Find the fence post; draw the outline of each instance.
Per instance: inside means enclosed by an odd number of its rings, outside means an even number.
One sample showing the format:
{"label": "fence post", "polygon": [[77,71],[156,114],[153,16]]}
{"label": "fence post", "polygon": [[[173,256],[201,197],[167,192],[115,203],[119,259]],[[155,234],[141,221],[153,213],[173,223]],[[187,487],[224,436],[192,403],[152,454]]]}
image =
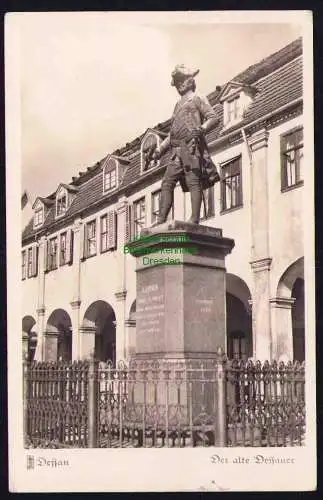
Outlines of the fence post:
{"label": "fence post", "polygon": [[216,406],[217,410],[216,415],[216,437],[215,442],[216,446],[223,447],[227,446],[227,429],[226,420],[227,420],[226,409],[226,357],[223,349],[220,346],[217,351],[216,370],[216,379],[217,389],[216,393],[217,397]]}
{"label": "fence post", "polygon": [[25,357],[23,360],[23,431],[24,447],[27,443],[28,439],[28,357],[27,353]]}
{"label": "fence post", "polygon": [[98,364],[94,358],[94,354],[95,353],[91,352],[89,361],[88,378],[88,448],[94,448],[98,447],[98,437],[97,435],[98,423],[98,368],[97,370]]}

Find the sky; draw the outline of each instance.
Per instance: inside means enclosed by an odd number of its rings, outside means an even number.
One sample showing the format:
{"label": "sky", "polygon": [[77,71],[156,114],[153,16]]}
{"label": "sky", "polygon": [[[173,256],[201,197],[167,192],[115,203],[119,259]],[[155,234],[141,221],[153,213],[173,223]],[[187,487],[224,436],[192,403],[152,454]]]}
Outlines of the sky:
{"label": "sky", "polygon": [[206,95],[248,67],[301,36],[301,28],[298,24],[256,23],[225,23],[195,20],[189,13],[177,16],[141,15],[112,15],[108,13],[23,14],[19,20],[20,53],[21,145],[22,191],[26,189],[32,201],[38,196],[46,196],[55,191],[60,182],[70,183],[72,177],[137,137],[150,127],[169,118],[178,97],[174,88],[170,84],[172,71],[176,64],[184,64],[191,68],[201,70],[196,79],[198,92]]}

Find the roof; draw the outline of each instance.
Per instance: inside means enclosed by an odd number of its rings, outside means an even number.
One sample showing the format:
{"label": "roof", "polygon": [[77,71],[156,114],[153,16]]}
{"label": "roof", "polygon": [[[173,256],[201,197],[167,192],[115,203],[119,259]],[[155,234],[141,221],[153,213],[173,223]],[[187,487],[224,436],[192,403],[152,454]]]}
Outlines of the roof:
{"label": "roof", "polygon": [[64,187],[66,189],[70,192],[76,193],[77,191],[78,193],[78,188],[76,186],[62,183],[60,183],[58,187],[56,193],[60,187]]}
{"label": "roof", "polygon": [[[246,85],[253,85],[257,90],[255,96],[244,117],[243,122],[239,126],[248,124],[260,118],[297,99],[302,97],[302,59],[298,56],[302,55],[302,40],[298,39],[279,51],[256,64],[251,66],[231,80]],[[102,195],[102,166],[105,161],[106,157],[88,168],[86,172],[80,173],[79,177],[74,177],[71,185],[59,184],[76,193],[75,197],[63,220],[84,211],[98,201],[102,202],[106,200],[108,205],[111,194]],[[125,156],[130,161],[118,190],[122,189],[140,179],[144,179],[151,174],[151,169],[141,176],[140,167],[140,145],[142,139],[148,130],[160,131],[165,134],[170,130],[170,119],[148,129],[139,137],[111,154],[115,156]],[[225,135],[228,131],[221,132],[223,125],[223,107],[218,100],[224,85],[207,96],[219,119],[217,126],[206,136],[209,143]],[[51,207],[41,230],[49,229],[55,221],[54,210]],[[23,231],[23,239],[30,238],[35,232],[32,220]],[[160,171],[168,161],[167,153],[161,160]],[[55,193],[49,196],[54,198]]]}
{"label": "roof", "polygon": [[52,206],[54,202],[54,199],[47,198],[41,197],[38,196],[33,204],[32,208],[34,208],[39,200],[48,208]]}

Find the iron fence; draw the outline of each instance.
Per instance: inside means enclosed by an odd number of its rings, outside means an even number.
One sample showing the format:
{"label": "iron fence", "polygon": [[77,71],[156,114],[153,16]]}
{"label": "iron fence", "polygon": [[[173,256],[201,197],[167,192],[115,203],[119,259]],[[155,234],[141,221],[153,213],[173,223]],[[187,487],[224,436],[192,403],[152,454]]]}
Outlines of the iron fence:
{"label": "iron fence", "polygon": [[305,428],[305,363],[265,363],[237,360],[229,360],[220,352],[214,360],[153,361],[121,362],[115,367],[111,362],[104,363],[93,360],[54,363],[36,362],[24,363],[24,402],[26,447],[129,447],[238,446],[300,446],[304,444]]}

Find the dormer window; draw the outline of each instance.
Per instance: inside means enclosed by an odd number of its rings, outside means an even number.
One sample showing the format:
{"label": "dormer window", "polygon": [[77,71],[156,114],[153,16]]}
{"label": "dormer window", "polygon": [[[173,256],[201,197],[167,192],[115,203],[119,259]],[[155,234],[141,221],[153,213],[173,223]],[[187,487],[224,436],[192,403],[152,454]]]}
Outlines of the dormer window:
{"label": "dormer window", "polygon": [[223,104],[224,118],[224,128],[228,128],[240,122],[243,118],[246,110],[251,103],[256,92],[256,88],[236,81],[232,81],[223,87],[223,88],[219,96],[219,101]]}
{"label": "dormer window", "polygon": [[44,218],[44,207],[41,207],[36,210],[35,209],[34,222],[34,226],[37,227],[41,226],[43,224]]}
{"label": "dormer window", "polygon": [[64,216],[69,208],[76,195],[78,188],[72,185],[60,184],[56,192],[56,218]]}
{"label": "dormer window", "polygon": [[47,214],[49,209],[53,202],[52,200],[49,200],[45,198],[39,198],[41,197],[37,198],[33,206],[34,214],[33,223],[34,229],[37,229],[41,227],[44,223]]}
{"label": "dormer window", "polygon": [[104,191],[107,191],[116,187],[116,178],[117,170],[115,166],[114,168],[110,170],[106,170],[104,174]]}
{"label": "dormer window", "polygon": [[240,115],[240,105],[239,107],[240,101],[240,94],[235,97],[227,101],[227,122],[231,122],[238,119]]}
{"label": "dormer window", "polygon": [[109,157],[105,164],[104,168],[103,169],[103,192],[104,194],[116,188],[117,187],[118,171],[118,160],[112,157]]}
{"label": "dormer window", "polygon": [[159,166],[159,160],[154,158],[154,154],[155,150],[159,148],[161,141],[161,136],[167,136],[158,131],[158,133],[151,129],[148,129],[143,138],[141,145],[141,174],[155,167]]}
{"label": "dormer window", "polygon": [[59,217],[65,214],[67,210],[67,192],[63,190],[61,192],[57,194],[56,201],[56,216]]}

